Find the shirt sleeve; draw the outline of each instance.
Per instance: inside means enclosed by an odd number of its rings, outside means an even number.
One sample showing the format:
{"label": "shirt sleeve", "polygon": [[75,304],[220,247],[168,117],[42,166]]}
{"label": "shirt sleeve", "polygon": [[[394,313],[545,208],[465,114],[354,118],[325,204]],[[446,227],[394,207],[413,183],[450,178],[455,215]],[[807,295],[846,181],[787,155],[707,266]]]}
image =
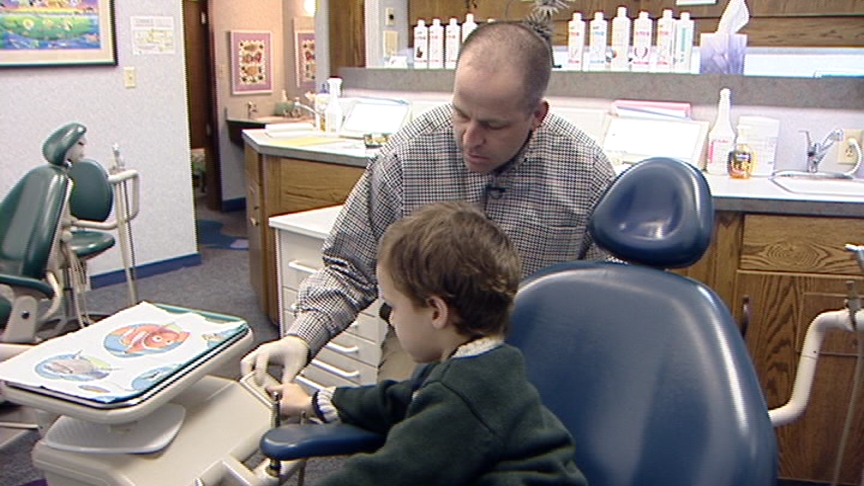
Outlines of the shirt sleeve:
{"label": "shirt sleeve", "polygon": [[[615,177],[615,173],[611,163],[608,158],[599,147],[595,147],[593,160],[593,172],[596,176],[593,179],[593,183],[591,187],[587,188],[591,196],[591,211],[595,207],[600,200]],[[610,255],[596,244],[588,231],[586,231],[582,253],[583,255],[582,259],[593,261],[620,261]]]}
{"label": "shirt sleeve", "polygon": [[[475,414],[474,410],[458,395],[441,383],[435,383],[421,389],[410,406],[408,416],[391,425],[385,444],[373,454],[361,454],[351,457],[341,470],[329,475],[320,485],[342,485],[349,484],[359,486],[389,484],[470,484],[495,461],[495,444],[499,442],[491,431]],[[360,404],[342,403],[347,396],[340,396],[338,390],[333,399],[344,422],[357,424],[354,414],[366,414],[370,410],[365,407],[354,408]],[[378,418],[388,422],[386,408],[380,408]]]}
{"label": "shirt sleeve", "polygon": [[295,320],[287,334],[297,335],[309,344],[311,356],[315,356],[330,339],[343,331],[355,320],[358,313],[372,303],[377,297],[377,284],[375,269],[378,240],[388,226],[400,216],[400,209],[398,159],[391,152],[384,152],[372,160],[350,194],[322,248],[324,268],[304,279],[300,286],[296,305]]}

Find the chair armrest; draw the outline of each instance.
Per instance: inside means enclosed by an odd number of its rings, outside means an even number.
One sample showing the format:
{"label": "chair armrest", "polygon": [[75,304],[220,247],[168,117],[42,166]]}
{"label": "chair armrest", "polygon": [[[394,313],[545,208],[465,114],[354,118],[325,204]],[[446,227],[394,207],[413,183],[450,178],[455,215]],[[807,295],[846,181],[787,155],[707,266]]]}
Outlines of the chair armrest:
{"label": "chair armrest", "polygon": [[268,431],[262,438],[260,442],[260,450],[268,458],[280,460],[293,460],[311,457],[332,456],[375,451],[386,441],[384,436],[348,424],[288,424]]}
{"label": "chair armrest", "polygon": [[37,291],[47,298],[51,298],[55,296],[55,291],[49,283],[43,280],[29,278],[21,276],[6,274],[0,274],[0,285],[7,285],[13,288],[24,288]]}

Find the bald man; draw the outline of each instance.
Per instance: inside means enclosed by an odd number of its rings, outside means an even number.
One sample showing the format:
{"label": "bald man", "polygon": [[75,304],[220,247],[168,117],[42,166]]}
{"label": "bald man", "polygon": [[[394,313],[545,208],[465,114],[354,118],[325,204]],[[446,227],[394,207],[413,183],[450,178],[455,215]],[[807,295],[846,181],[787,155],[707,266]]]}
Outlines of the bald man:
{"label": "bald man", "polygon": [[[349,196],[323,248],[324,268],[303,281],[299,290],[294,323],[282,339],[263,344],[240,361],[243,375],[254,370],[260,379],[269,364],[283,365],[282,382],[289,383],[329,340],[347,328],[378,295],[375,273],[378,240],[389,225],[426,204],[447,199],[473,202],[502,227],[514,243],[522,261],[524,277],[550,265],[576,259],[602,260],[608,256],[588,236],[586,226],[592,209],[614,177],[613,167],[598,145],[576,126],[549,112],[549,103],[544,99],[552,68],[552,52],[549,43],[536,31],[520,23],[498,22],[481,25],[468,37],[462,47],[455,74],[452,102],[423,114],[394,135],[371,161]],[[415,366],[390,329],[383,345],[378,380],[402,380],[410,376]]]}

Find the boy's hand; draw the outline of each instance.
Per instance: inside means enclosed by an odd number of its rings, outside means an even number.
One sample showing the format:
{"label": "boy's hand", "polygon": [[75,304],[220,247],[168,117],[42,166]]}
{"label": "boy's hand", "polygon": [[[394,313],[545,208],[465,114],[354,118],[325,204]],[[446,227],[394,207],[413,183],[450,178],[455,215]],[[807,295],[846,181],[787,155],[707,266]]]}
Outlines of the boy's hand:
{"label": "boy's hand", "polygon": [[282,397],[280,404],[282,415],[288,417],[299,417],[304,411],[308,417],[314,417],[315,413],[312,405],[311,396],[306,393],[303,388],[295,383],[288,383],[283,385],[269,388],[271,392],[278,390],[281,391]]}

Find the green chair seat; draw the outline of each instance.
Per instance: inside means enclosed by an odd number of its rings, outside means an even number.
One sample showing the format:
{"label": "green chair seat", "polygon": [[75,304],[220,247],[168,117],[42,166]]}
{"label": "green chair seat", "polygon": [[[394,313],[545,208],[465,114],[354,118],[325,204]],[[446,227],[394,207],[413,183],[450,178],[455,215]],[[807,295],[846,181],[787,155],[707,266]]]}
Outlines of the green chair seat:
{"label": "green chair seat", "polygon": [[85,259],[100,253],[114,246],[115,242],[115,238],[110,233],[98,231],[82,230],[73,230],[71,239],[68,243],[68,247],[77,255],[79,259]]}

